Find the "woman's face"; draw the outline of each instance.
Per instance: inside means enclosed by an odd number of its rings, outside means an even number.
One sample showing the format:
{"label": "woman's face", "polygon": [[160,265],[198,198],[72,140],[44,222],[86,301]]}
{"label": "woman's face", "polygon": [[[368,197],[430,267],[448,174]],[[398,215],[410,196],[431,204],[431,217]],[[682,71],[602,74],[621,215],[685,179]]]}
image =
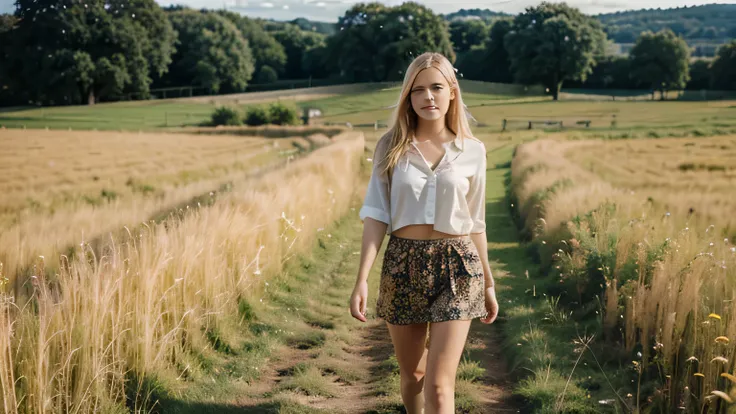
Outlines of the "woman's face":
{"label": "woman's face", "polygon": [[445,78],[439,70],[433,67],[422,69],[417,76],[412,86],[410,93],[411,105],[418,116],[426,120],[435,120],[442,119],[448,111],[450,103],[455,97],[454,91],[450,89],[449,85]]}

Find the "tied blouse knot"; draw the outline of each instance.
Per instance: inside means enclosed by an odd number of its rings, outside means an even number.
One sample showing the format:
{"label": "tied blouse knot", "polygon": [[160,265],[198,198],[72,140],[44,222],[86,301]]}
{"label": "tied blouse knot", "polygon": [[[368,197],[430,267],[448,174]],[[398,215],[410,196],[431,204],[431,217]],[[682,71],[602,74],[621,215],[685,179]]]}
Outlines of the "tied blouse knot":
{"label": "tied blouse knot", "polygon": [[416,139],[412,140],[411,145],[404,153],[393,170],[390,186],[387,175],[379,170],[378,150],[374,159],[373,169],[362,207],[359,214],[362,221],[369,217],[387,224],[387,234],[406,226],[417,224],[432,224],[434,230],[453,235],[462,235],[485,232],[486,149],[482,142],[472,137],[464,138],[458,137],[451,141],[443,144],[445,154],[437,165],[434,170],[418,149]]}

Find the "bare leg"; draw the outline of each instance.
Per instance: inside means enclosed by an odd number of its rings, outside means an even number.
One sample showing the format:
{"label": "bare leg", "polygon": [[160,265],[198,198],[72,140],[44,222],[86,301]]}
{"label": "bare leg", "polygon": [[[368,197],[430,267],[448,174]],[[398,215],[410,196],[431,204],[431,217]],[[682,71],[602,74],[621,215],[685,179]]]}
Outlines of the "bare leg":
{"label": "bare leg", "polygon": [[427,333],[427,323],[404,325],[393,325],[387,323],[400,370],[401,396],[408,414],[422,414],[424,407],[424,398],[423,389],[427,358],[427,351],[425,344]]}
{"label": "bare leg", "polygon": [[425,406],[426,414],[451,414],[455,412],[454,402],[455,382],[458,367],[464,348],[471,322],[469,319],[432,323],[430,327],[430,339],[425,380]]}

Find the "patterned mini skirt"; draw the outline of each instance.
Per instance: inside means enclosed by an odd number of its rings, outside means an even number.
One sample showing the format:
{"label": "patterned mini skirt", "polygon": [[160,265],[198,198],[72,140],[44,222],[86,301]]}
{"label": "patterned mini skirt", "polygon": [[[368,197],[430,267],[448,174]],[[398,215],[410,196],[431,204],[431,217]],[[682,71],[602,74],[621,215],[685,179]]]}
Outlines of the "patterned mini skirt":
{"label": "patterned mini skirt", "polygon": [[469,320],[487,315],[484,298],[484,276],[482,263],[477,249],[469,236],[432,240],[417,240],[401,238],[391,235],[384,256],[376,305],[377,316],[394,325],[402,325],[453,320]]}

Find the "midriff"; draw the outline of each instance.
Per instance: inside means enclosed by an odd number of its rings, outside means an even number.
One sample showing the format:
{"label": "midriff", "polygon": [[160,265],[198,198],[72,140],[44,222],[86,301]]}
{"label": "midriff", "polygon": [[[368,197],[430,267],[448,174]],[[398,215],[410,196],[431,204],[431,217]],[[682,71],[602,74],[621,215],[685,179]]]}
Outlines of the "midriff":
{"label": "midriff", "polygon": [[416,225],[408,225],[392,232],[391,234],[400,238],[418,240],[433,240],[449,238],[458,238],[467,236],[465,235],[454,235],[434,230],[434,226],[430,224],[418,224]]}

